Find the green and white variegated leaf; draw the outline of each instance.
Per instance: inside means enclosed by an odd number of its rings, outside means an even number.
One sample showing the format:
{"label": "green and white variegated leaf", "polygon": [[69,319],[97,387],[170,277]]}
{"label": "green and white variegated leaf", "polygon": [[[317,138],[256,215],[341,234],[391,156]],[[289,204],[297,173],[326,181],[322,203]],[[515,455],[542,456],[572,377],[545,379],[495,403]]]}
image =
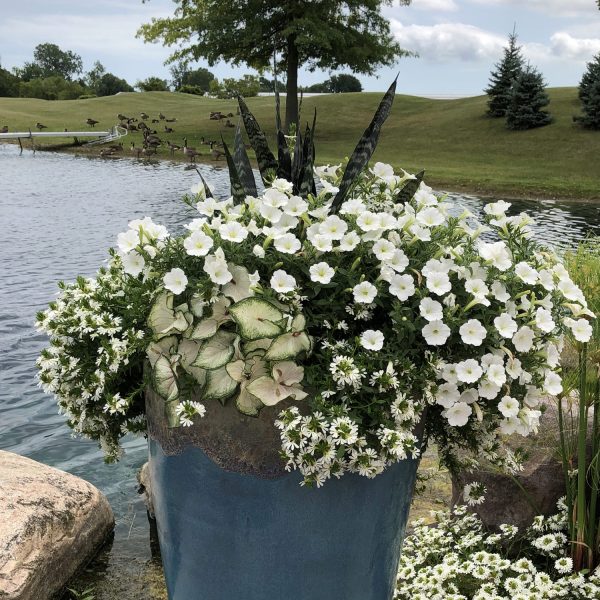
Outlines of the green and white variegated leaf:
{"label": "green and white variegated leaf", "polygon": [[242,349],[244,356],[249,357],[254,355],[261,356],[265,354],[272,342],[272,338],[264,338],[256,340],[242,343]]}
{"label": "green and white variegated leaf", "polygon": [[193,295],[189,303],[191,311],[195,318],[200,318],[203,316],[205,307],[206,307],[207,303],[200,295]]}
{"label": "green and white variegated leaf", "polygon": [[234,342],[237,337],[235,333],[223,331],[218,331],[213,337],[205,341],[201,346],[193,365],[199,367],[209,370],[219,369],[227,364],[231,359],[235,352]]}
{"label": "green and white variegated leaf", "polygon": [[169,356],[175,352],[177,347],[177,338],[174,336],[168,336],[150,344],[146,350],[146,354],[152,368],[153,368],[156,362],[160,356]]}
{"label": "green and white variegated leaf", "polygon": [[193,365],[200,349],[200,343],[186,338],[182,338],[179,343],[178,349],[178,353],[180,356],[180,364],[184,371],[193,377],[200,387],[204,387],[206,380],[206,370]]}
{"label": "green and white variegated leaf", "polygon": [[247,387],[247,391],[258,398],[264,405],[271,406],[275,405],[286,398],[290,397],[294,397],[298,394],[303,396],[307,395],[299,389],[291,386],[285,386],[281,385],[271,377],[267,375],[259,378],[251,382]]}
{"label": "green and white variegated leaf", "polygon": [[176,318],[173,308],[173,303],[174,297],[172,293],[168,292],[162,292],[156,299],[150,311],[148,319],[148,323],[157,338],[164,337],[169,333]]}
{"label": "green and white variegated leaf", "polygon": [[245,191],[246,195],[257,196],[256,184],[251,164],[246,151],[241,132],[240,122],[238,121],[236,128],[234,140],[234,149],[233,160],[237,169],[240,182]]}
{"label": "green and white variegated leaf", "polygon": [[212,318],[203,319],[203,320],[196,324],[188,336],[192,340],[203,340],[208,339],[212,337],[216,334],[219,325],[218,321]]}
{"label": "green and white variegated leaf", "polygon": [[295,316],[292,321],[290,327],[291,331],[295,332],[304,331],[306,327],[306,320],[303,314],[300,313]]}
{"label": "green and white variegated leaf", "polygon": [[263,338],[272,338],[282,333],[282,328],[278,323],[284,316],[282,312],[271,303],[261,298],[253,297],[249,297],[231,306],[229,309],[230,314],[239,327],[240,334],[244,341],[248,341],[257,340]]}
{"label": "green and white variegated leaf", "polygon": [[409,179],[405,184],[394,197],[394,203],[403,203],[410,202],[418,190],[420,185],[424,178],[425,173],[424,169],[417,174],[415,179]]}
{"label": "green and white variegated leaf", "polygon": [[206,384],[202,394],[204,399],[217,399],[223,403],[228,398],[235,392],[239,383],[230,377],[225,367],[222,367],[218,369],[208,371],[207,374]]}
{"label": "green and white variegated leaf", "polygon": [[237,265],[229,264],[228,268],[233,277],[231,281],[224,285],[222,289],[222,294],[230,298],[235,302],[238,302],[253,295],[253,293],[250,289],[250,279],[248,271],[245,267]]}
{"label": "green and white variegated leaf", "polygon": [[309,336],[304,332],[288,332],[274,339],[271,345],[264,356],[264,360],[275,361],[283,361],[293,359],[303,352],[309,353],[311,346],[311,342]]}
{"label": "green and white variegated leaf", "polygon": [[330,212],[336,213],[346,198],[351,188],[358,176],[367,165],[374,151],[378,141],[381,128],[390,113],[395,94],[396,84],[397,78],[392,84],[382,99],[376,112],[370,124],[363,134],[351,156],[343,175],[338,192],[333,200]]}
{"label": "green and white variegated leaf", "polygon": [[245,370],[246,364],[244,360],[240,359],[235,361],[230,362],[225,366],[226,370],[230,377],[239,383],[245,379]]}
{"label": "green and white variegated leaf", "polygon": [[238,102],[240,107],[240,111],[249,141],[255,153],[260,173],[264,182],[268,181],[271,175],[275,173],[278,165],[274,157],[269,148],[265,135],[260,128],[255,118],[248,108],[241,96],[238,96]]}
{"label": "green and white variegated leaf", "polygon": [[244,387],[236,397],[236,408],[242,413],[249,416],[257,416],[264,405],[256,396],[252,394]]}
{"label": "green and white variegated leaf", "polygon": [[153,368],[153,381],[155,390],[167,403],[178,399],[179,393],[176,375],[170,360],[164,356],[160,356],[156,361]]}
{"label": "green and white variegated leaf", "polygon": [[176,410],[180,400],[176,399],[175,400],[164,403],[165,416],[167,420],[168,426],[172,428],[180,426],[180,420]]}
{"label": "green and white variegated leaf", "polygon": [[230,179],[231,194],[234,204],[239,204],[243,203],[246,196],[247,195],[241,181],[240,174],[228,147],[222,137],[223,150],[227,161]]}

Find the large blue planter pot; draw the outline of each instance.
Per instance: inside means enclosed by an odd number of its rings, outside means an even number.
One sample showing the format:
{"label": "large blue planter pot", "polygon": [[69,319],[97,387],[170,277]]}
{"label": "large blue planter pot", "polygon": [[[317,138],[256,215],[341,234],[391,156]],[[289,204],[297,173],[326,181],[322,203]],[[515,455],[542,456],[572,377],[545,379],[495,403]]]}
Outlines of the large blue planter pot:
{"label": "large blue planter pot", "polygon": [[[168,431],[151,423],[149,443],[153,501],[167,586],[170,600],[388,600],[392,598],[401,546],[416,477],[417,461],[409,460],[396,464],[372,480],[353,474],[329,481],[320,489],[300,487],[300,474],[273,470],[262,455],[258,471],[252,468],[253,453],[251,447],[235,472],[214,461],[214,443],[209,440],[203,449],[188,440],[182,444],[172,443],[177,434],[191,436],[196,440],[201,436],[175,429]],[[235,415],[245,432],[254,425],[246,417]]]}

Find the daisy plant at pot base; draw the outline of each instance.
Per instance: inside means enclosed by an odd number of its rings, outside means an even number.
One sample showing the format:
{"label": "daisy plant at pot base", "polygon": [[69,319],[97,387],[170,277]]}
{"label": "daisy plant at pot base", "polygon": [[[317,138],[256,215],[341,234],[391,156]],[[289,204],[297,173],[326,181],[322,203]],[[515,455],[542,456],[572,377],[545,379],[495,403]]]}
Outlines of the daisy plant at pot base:
{"label": "daisy plant at pot base", "polygon": [[[236,406],[245,429],[269,407],[280,439],[280,461],[305,486],[327,488],[321,494],[362,480],[380,490],[382,484],[364,478],[397,477],[404,465],[415,465],[426,439],[436,441],[443,463],[456,470],[466,450],[511,470],[518,469],[518,458],[501,443],[504,434],[528,434],[538,428],[540,396],[560,391],[559,355],[564,333],[592,318],[584,297],[556,255],[534,242],[526,215],[507,216],[510,205],[502,201],[486,205],[484,223],[433,192],[423,181],[424,173],[411,174],[381,163],[368,164],[394,99],[395,82],[384,96],[374,117],[346,165],[314,167],[315,118],[290,148],[279,130],[277,160],[242,98],[240,114],[255,154],[265,191],[258,191],[238,126],[233,153],[225,146],[231,181],[231,197],[217,201],[203,178],[186,201],[196,212],[183,233],[171,234],[148,218],[133,221],[119,237],[107,268],[96,277],[65,287],[59,299],[37,318],[53,342],[39,359],[40,382],[55,395],[74,430],[100,441],[110,458],[117,456],[120,436],[143,429],[142,389],[150,384],[160,397],[164,416],[172,429],[196,426],[216,405]],[[168,467],[156,448],[156,470],[168,478],[177,467]],[[314,597],[301,587],[278,597]],[[362,499],[356,509],[356,528],[365,524]],[[391,573],[398,553],[384,556]],[[244,538],[260,544],[258,530]],[[262,588],[246,597],[266,597]],[[226,554],[236,542],[229,540],[222,548]],[[389,545],[399,545],[400,532]],[[401,513],[390,506],[383,513]],[[243,527],[251,527],[251,514]]]}

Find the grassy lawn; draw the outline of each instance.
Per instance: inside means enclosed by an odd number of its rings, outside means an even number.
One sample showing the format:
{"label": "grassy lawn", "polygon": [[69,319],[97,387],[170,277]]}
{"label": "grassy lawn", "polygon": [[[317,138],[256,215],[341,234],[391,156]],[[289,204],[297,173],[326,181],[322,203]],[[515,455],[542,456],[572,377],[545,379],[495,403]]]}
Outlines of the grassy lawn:
{"label": "grassy lawn", "polygon": [[[575,125],[571,117],[580,111],[576,88],[555,88],[549,90],[551,101],[549,108],[556,120],[550,126],[525,132],[506,131],[503,120],[484,117],[486,96],[455,100],[434,100],[402,95],[396,97],[392,113],[383,129],[379,146],[374,158],[411,171],[426,168],[428,182],[438,188],[492,195],[550,198],[558,197],[588,200],[600,200],[600,132],[586,131]],[[182,146],[184,137],[210,160],[208,146],[200,146],[200,138],[219,139],[222,134],[228,142],[233,136],[233,129],[225,128],[221,122],[208,120],[211,110],[236,113],[236,102],[167,92],[122,93],[117,96],[68,101],[47,101],[32,99],[0,98],[0,126],[7,124],[11,131],[34,128],[37,120],[56,131],[88,129],[85,120],[89,117],[101,121],[96,127],[106,129],[117,123],[117,112],[138,117],[143,110],[155,118],[161,110],[167,117],[176,117],[178,122],[167,124],[174,128],[174,133],[160,136]],[[381,97],[380,93],[360,93],[305,98],[303,108],[304,120],[311,119],[313,110],[317,107],[317,163],[337,163],[350,153],[367,125]],[[274,99],[270,97],[249,98],[248,104],[268,133],[272,135],[274,128]],[[141,134],[134,133],[123,140],[127,152],[132,141],[141,146]],[[159,150],[159,157],[169,158],[168,148]],[[100,152],[97,145],[93,150],[78,148],[78,152]],[[56,145],[66,143],[58,139],[43,142]],[[161,133],[164,122],[154,126]]]}

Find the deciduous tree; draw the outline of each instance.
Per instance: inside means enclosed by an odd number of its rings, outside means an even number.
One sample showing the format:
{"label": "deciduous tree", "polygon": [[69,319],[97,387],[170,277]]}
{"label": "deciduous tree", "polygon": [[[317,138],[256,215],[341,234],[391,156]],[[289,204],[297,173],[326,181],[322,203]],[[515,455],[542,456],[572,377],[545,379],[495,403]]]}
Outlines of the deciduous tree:
{"label": "deciduous tree", "polygon": [[168,91],[169,89],[167,81],[156,76],[150,76],[144,80],[140,80],[136,83],[135,87],[142,91],[148,92],[149,91]]}
{"label": "deciduous tree", "polygon": [[[155,19],[140,28],[138,34],[148,42],[161,42],[166,46],[178,46],[169,61],[207,59],[210,65],[222,60],[234,64],[244,63],[253,68],[266,69],[272,65],[274,52],[278,57],[277,68],[285,73],[287,98],[286,103],[286,127],[298,120],[298,70],[302,65],[310,69],[336,69],[346,66],[356,73],[373,74],[379,66],[392,64],[400,57],[408,54],[393,37],[388,20],[381,13],[382,6],[393,4],[392,0],[321,0],[317,2],[302,0],[277,1],[273,0],[174,0],[176,7],[173,17]],[[400,4],[407,5],[411,0],[400,0]]]}
{"label": "deciduous tree", "polygon": [[74,76],[82,72],[83,68],[83,64],[81,56],[71,51],[63,51],[56,44],[48,43],[44,43],[36,46],[33,55],[34,59],[33,62],[26,62],[21,69],[16,69],[16,74],[25,81],[29,81],[36,78],[46,78],[58,76],[70,82]]}

